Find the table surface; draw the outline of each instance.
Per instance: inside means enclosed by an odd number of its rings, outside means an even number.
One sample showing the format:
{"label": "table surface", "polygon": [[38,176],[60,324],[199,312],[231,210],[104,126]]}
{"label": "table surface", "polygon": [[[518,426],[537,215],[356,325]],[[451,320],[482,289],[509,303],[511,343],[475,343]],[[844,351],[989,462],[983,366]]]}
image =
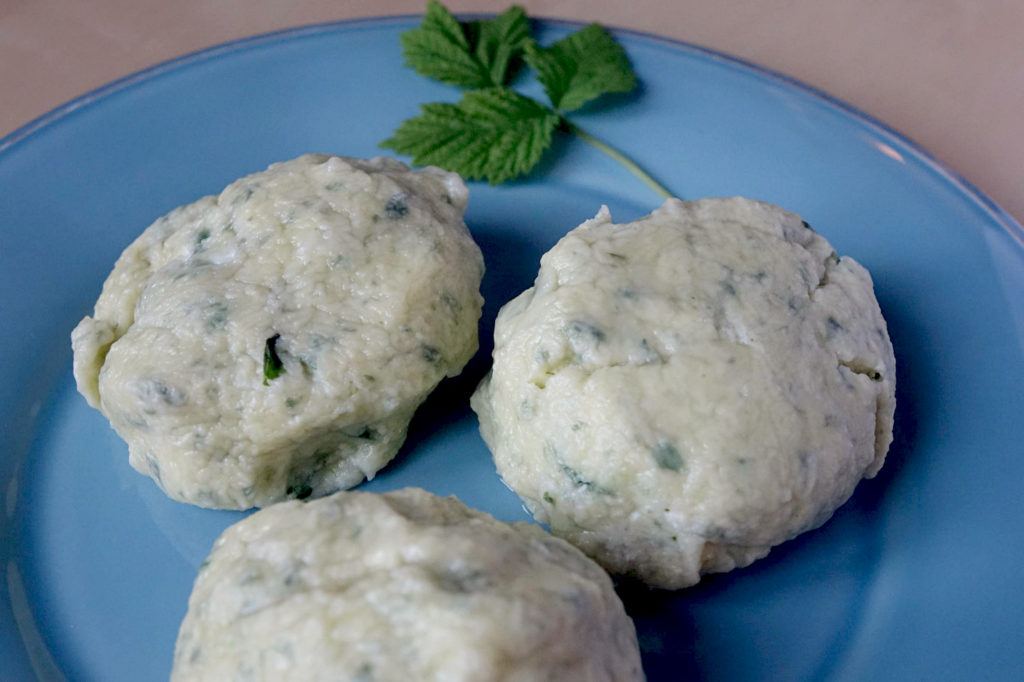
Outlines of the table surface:
{"label": "table surface", "polygon": [[[805,82],[851,104],[908,136],[989,196],[1020,221],[1024,221],[1024,58],[1019,38],[1024,26],[1024,2],[1011,0],[719,0],[712,3],[699,0],[525,0],[519,3],[533,16],[574,19],[645,31],[687,41],[749,60]],[[172,3],[153,0],[0,0],[0,137],[70,99],[120,77],[159,62],[229,40],[294,26],[365,16],[419,13],[425,4],[420,0],[179,0]],[[455,12],[490,12],[504,10],[507,2],[450,0],[446,4]]]}

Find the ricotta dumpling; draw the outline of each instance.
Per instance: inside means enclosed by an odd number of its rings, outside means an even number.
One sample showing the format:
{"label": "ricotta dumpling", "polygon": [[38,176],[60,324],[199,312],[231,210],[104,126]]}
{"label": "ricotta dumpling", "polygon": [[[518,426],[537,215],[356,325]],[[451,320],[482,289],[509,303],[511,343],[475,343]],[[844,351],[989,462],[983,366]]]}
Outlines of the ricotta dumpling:
{"label": "ricotta dumpling", "polygon": [[793,214],[759,201],[731,198],[684,202],[674,199],[634,223],[614,224],[606,208],[567,235],[542,258],[535,285],[507,304],[497,316],[493,367],[471,400],[503,481],[519,494],[535,517],[614,573],[632,575],[656,587],[674,589],[696,584],[704,573],[730,571],[766,555],[771,547],[823,523],[851,494],[860,479],[873,476],[881,467],[891,440],[895,402],[893,351],[867,270],[849,258],[838,258],[828,241]]}
{"label": "ricotta dumpling", "polygon": [[643,679],[635,630],[605,571],[571,545],[528,523],[507,524],[467,507],[453,497],[441,498],[415,487],[383,494],[344,492],[310,502],[288,501],[263,510],[229,527],[215,543],[196,580],[175,648],[172,682],[237,680],[295,682],[346,680],[396,682],[443,680],[450,682],[626,682]]}
{"label": "ricotta dumpling", "polygon": [[373,477],[398,452],[415,409],[443,377],[457,375],[477,349],[483,257],[462,220],[469,194],[459,176],[433,167],[415,171],[386,157],[367,160],[307,154],[238,180],[219,194],[173,210],[144,231],[121,255],[105,283],[94,312],[73,330],[74,372],[79,390],[129,445],[131,466],[154,479],[171,498],[205,507],[243,509],[288,499],[322,496]]}

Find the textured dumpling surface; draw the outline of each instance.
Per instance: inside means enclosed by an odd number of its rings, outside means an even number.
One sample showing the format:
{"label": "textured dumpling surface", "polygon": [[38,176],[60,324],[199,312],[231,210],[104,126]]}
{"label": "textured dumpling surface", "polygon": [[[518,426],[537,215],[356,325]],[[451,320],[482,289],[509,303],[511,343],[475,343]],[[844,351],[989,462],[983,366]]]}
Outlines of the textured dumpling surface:
{"label": "textured dumpling surface", "polygon": [[309,502],[290,501],[264,509],[227,529],[217,541],[197,577],[175,649],[172,682],[243,680],[276,682],[346,680],[389,682],[428,680],[496,682],[625,682],[643,680],[635,631],[606,573],[577,549],[529,523],[506,524],[467,507],[453,497],[440,498],[416,487],[384,494],[344,492]]}
{"label": "textured dumpling surface", "polygon": [[105,283],[92,317],[86,317],[72,333],[75,375],[79,390],[129,445],[131,466],[153,478],[170,497],[206,507],[245,509],[295,497],[319,496],[355,485],[382,468],[398,451],[415,408],[444,376],[457,374],[476,350],[483,260],[463,221],[469,192],[457,175],[433,168],[414,171],[392,159],[363,160],[309,154],[238,180],[218,194],[174,210],[157,221],[123,252]]}
{"label": "textured dumpling surface", "polygon": [[567,235],[543,257],[535,285],[501,309],[496,324],[493,370],[472,397],[482,430],[503,480],[520,495],[535,517],[615,573],[632,575],[658,587],[677,588],[697,583],[703,573],[727,571],[766,555],[771,547],[824,522],[851,494],[860,478],[873,476],[882,465],[891,440],[895,404],[893,351],[867,270],[849,258],[838,258],[829,243],[794,214],[762,202],[733,197],[685,202],[672,199],[648,216],[627,224],[613,224],[606,209]]}

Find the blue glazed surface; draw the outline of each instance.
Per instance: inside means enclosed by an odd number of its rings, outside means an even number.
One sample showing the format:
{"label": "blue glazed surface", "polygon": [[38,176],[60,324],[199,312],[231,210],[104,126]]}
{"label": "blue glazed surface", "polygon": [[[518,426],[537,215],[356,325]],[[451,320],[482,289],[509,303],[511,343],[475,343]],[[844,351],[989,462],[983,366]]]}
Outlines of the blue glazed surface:
{"label": "blue glazed surface", "polygon": [[[897,434],[886,467],[822,528],[781,546],[762,562],[673,595],[624,585],[619,588],[637,625],[651,682],[694,676],[710,680],[1013,679],[1024,663],[1018,635],[1024,585],[1015,573],[1024,562],[1024,516],[1017,502],[1024,487],[1024,437],[1019,408],[1024,380],[1024,230],[990,202],[900,136],[826,96],[771,73],[704,50],[648,36],[618,33],[644,85],[640,93],[583,112],[575,121],[636,159],[683,198],[740,194],[772,201],[801,214],[838,248],[870,269],[898,356]],[[217,534],[242,514],[195,509],[168,500],[127,464],[127,448],[73,390],[69,332],[94,302],[103,280],[121,250],[158,216],[270,163],[313,151],[372,157],[385,137],[422,102],[456,99],[457,93],[402,68],[397,35],[415,22],[400,18],[311,27],[235,43],[166,64],[82,98],[0,141],[0,378],[0,412],[4,449],[0,457],[0,657],[1,679],[158,680],[168,677],[175,635],[196,569]],[[561,141],[538,179],[495,188],[474,183],[467,220],[488,260],[481,352],[461,377],[442,386],[419,412],[399,459],[365,489],[419,485],[513,521],[526,518],[517,500],[497,479],[466,398],[487,368],[495,313],[503,302],[532,282],[540,255],[568,230],[607,204],[618,222],[635,218],[658,204],[651,192],[612,162],[581,143]],[[541,23],[542,43],[565,33],[565,24]]]}

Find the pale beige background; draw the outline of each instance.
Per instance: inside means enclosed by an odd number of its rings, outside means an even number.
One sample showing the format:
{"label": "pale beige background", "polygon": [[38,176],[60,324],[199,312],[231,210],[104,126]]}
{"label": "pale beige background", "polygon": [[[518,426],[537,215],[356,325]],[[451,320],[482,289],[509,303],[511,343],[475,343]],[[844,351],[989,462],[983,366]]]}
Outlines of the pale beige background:
{"label": "pale beige background", "polygon": [[[1024,0],[592,0],[521,0],[532,15],[578,19],[658,33],[717,49],[786,73],[848,101],[915,140],[1002,205],[1020,221],[1024,215]],[[354,17],[421,12],[424,2],[417,0],[0,0],[0,136],[5,134],[67,100],[111,80],[172,57],[235,38],[303,24]],[[510,4],[504,0],[449,0],[448,6],[457,11],[497,11]]]}

